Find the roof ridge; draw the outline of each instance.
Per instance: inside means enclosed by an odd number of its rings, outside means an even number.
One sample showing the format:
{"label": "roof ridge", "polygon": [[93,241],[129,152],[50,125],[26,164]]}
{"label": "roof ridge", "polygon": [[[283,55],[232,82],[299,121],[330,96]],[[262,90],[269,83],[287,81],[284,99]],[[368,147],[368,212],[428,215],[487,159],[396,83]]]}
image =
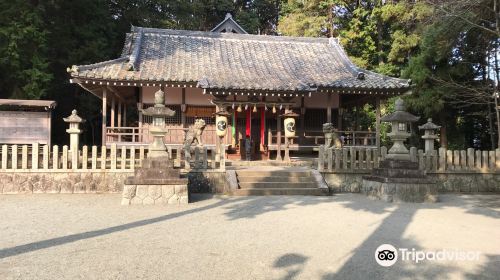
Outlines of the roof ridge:
{"label": "roof ridge", "polygon": [[245,34],[227,33],[223,33],[203,31],[181,30],[165,29],[155,28],[135,27],[134,25],[134,29],[130,32],[136,32],[140,29],[142,30],[143,34],[148,35],[148,33],[155,34],[161,34],[175,36],[198,37],[216,38],[223,39],[232,39],[264,41],[277,41],[290,42],[319,43],[323,43],[327,44],[329,42],[329,38],[319,37],[299,37],[285,36],[265,35]]}

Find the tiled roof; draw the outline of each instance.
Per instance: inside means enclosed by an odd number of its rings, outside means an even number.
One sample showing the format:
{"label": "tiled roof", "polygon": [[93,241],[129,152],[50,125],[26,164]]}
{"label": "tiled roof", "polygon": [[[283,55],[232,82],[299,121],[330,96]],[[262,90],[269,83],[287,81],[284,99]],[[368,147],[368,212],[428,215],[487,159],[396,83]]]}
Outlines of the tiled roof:
{"label": "tiled roof", "polygon": [[292,91],[312,91],[323,88],[403,92],[409,88],[409,80],[393,78],[358,68],[348,58],[337,39],[290,37],[174,30],[133,27],[131,33],[128,33],[121,58],[90,65],[74,66],[70,69],[71,77],[90,80],[194,83],[203,88],[212,89]]}

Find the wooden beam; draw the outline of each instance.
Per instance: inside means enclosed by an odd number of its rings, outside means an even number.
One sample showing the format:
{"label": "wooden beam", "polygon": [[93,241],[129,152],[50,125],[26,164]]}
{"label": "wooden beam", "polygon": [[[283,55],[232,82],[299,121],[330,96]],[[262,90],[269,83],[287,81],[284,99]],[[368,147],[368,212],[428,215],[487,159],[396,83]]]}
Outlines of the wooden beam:
{"label": "wooden beam", "polygon": [[181,123],[183,128],[186,128],[186,116],[185,112],[186,106],[186,89],[184,86],[182,89],[182,95],[181,112]]}

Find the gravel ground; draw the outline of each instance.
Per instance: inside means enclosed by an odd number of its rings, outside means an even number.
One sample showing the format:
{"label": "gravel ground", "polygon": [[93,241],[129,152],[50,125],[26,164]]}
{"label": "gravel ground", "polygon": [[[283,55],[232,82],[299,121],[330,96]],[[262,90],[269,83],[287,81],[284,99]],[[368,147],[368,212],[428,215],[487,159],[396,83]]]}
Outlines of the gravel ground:
{"label": "gravel ground", "polygon": [[[440,195],[442,202],[435,204],[390,204],[370,200],[359,194],[340,194],[329,197],[232,197],[199,195],[194,197],[197,201],[186,206],[120,206],[120,195],[0,195],[0,279],[497,279],[500,274],[500,195]],[[416,250],[450,250],[481,251],[478,261],[425,261],[418,263],[400,260],[392,267],[380,267],[374,259],[375,248],[384,243]]]}

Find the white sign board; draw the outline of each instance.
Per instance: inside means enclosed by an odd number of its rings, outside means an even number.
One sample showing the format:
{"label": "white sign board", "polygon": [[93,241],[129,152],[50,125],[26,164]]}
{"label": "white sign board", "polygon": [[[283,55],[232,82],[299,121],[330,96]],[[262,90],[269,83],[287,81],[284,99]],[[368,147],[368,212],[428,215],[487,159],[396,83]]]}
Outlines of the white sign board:
{"label": "white sign board", "polygon": [[12,111],[0,111],[0,144],[28,144],[37,143],[50,145],[50,139],[51,121],[50,112],[34,112]]}

